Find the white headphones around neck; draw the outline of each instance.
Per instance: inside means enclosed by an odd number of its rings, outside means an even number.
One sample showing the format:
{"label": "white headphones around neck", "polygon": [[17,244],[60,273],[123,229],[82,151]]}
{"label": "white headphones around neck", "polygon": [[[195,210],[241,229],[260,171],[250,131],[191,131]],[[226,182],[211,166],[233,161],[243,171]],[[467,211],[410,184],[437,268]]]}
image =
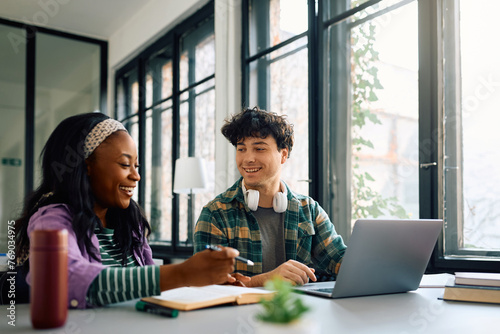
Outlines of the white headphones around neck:
{"label": "white headphones around neck", "polygon": [[[281,182],[280,186],[281,190],[274,195],[273,200],[273,208],[276,213],[282,213],[286,211],[288,203],[287,196],[287,189],[285,185]],[[248,206],[252,211],[256,211],[258,208],[260,194],[258,190],[246,189],[244,182],[242,180],[242,187],[245,201]]]}

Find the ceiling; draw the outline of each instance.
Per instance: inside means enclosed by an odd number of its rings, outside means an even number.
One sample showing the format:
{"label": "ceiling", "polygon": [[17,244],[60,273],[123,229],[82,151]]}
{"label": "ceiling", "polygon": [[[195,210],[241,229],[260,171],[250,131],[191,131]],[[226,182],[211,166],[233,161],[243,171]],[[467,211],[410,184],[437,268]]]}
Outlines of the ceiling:
{"label": "ceiling", "polygon": [[33,0],[0,0],[0,17],[3,18],[71,33],[107,40],[121,27],[143,7],[151,0],[41,0],[37,1]]}

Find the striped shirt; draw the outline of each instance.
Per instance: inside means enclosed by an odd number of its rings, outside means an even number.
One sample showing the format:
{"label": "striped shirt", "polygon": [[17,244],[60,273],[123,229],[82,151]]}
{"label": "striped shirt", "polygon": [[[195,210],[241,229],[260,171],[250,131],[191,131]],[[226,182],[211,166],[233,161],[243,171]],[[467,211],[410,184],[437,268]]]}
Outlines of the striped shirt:
{"label": "striped shirt", "polygon": [[[203,207],[195,229],[195,253],[204,250],[207,244],[211,244],[231,247],[237,249],[242,256],[253,261],[255,265],[251,267],[237,260],[235,271],[250,276],[262,273],[262,262],[263,258],[261,234],[258,223],[254,215],[245,203],[240,179],[233,186]],[[346,248],[341,236],[337,234],[333,224],[324,210],[310,197],[293,193],[287,186],[288,207],[285,213],[284,224],[285,254],[286,260],[292,259],[314,268],[319,273],[335,275],[338,269]]]}
{"label": "striped shirt", "polygon": [[[101,261],[103,265],[110,266],[122,266],[122,252],[117,242],[114,238],[114,230],[107,228],[102,228],[96,227],[95,233],[98,239],[99,243],[99,249],[101,257]],[[129,252],[126,263],[123,267],[136,266],[139,265],[131,252]]]}
{"label": "striped shirt", "polygon": [[101,271],[99,275],[94,279],[87,292],[87,302],[92,305],[97,306],[101,306],[125,301],[138,298],[161,294],[160,285],[160,271],[159,266],[138,266],[138,263],[131,252],[127,258],[128,260],[125,266],[122,266],[122,252],[118,244],[114,238],[114,230],[105,228],[95,231],[99,242],[99,247],[102,263],[108,267]]}

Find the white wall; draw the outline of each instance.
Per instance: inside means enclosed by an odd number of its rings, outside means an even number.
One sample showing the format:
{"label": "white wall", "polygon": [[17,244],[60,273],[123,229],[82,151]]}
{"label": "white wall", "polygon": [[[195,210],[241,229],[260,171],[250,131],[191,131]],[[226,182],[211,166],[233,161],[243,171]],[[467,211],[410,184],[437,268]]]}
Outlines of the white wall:
{"label": "white wall", "polygon": [[[189,0],[177,1],[151,0],[131,19],[125,23],[121,29],[109,38],[108,101],[108,115],[114,115],[114,83],[115,71],[128,62],[161,36],[194,13],[206,4],[209,0]],[[225,118],[241,109],[241,0],[215,0],[215,8],[216,62],[215,70],[216,100],[216,119],[217,129],[221,127]],[[234,159],[235,150],[217,130],[216,140],[216,162],[215,189],[216,193],[220,193],[233,183],[239,175],[235,166]]]}
{"label": "white wall", "polygon": [[235,164],[235,149],[223,136],[219,130],[222,125],[225,118],[232,114],[239,112],[242,106],[241,89],[241,38],[242,34],[241,25],[241,0],[215,0],[215,32],[216,54],[215,72],[216,100],[216,110],[215,114],[216,122],[216,129],[215,168],[216,172],[215,179],[215,193],[217,194],[222,192],[232,185],[240,175]]}

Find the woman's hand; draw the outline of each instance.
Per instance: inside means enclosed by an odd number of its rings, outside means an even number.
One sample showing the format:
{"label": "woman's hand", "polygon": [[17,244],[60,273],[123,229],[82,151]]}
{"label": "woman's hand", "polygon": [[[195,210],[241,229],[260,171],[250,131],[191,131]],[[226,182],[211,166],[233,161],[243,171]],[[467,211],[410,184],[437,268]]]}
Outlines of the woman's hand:
{"label": "woman's hand", "polygon": [[228,274],[228,278],[226,284],[234,285],[237,286],[246,287],[249,282],[251,281],[251,277],[246,276],[239,273],[231,273],[233,274]]}
{"label": "woman's hand", "polygon": [[231,281],[235,282],[236,278],[228,275],[234,271],[235,257],[239,255],[238,250],[228,247],[220,247],[221,251],[213,251],[207,250],[197,253],[182,263],[170,265],[165,265],[160,267],[160,278],[161,282],[160,286],[162,291],[182,286],[200,286],[214,284],[222,284]]}

